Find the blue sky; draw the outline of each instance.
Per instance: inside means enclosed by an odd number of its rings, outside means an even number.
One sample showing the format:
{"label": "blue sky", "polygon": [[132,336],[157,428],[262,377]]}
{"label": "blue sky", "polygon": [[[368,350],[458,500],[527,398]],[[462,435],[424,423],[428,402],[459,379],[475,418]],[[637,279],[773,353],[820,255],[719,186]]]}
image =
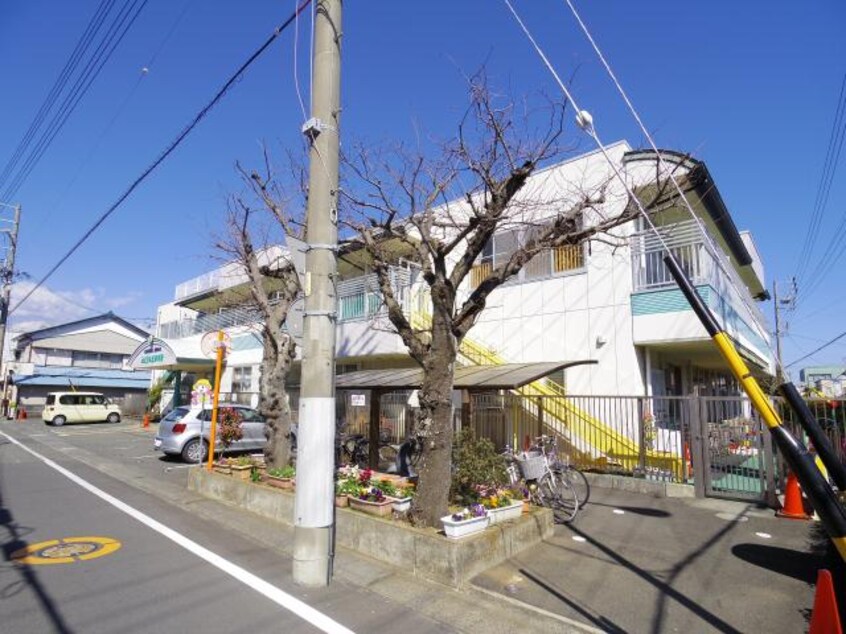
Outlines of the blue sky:
{"label": "blue sky", "polygon": [[[690,152],[706,162],[739,228],[751,230],[764,259],[768,284],[795,274],[819,182],[844,71],[846,6],[834,0],[805,3],[774,1],[684,3],[655,0],[648,2],[581,2],[577,5],[660,146]],[[193,117],[228,76],[294,9],[294,1],[151,0],[64,128],[15,197],[24,207],[17,267],[37,278],[45,273]],[[51,293],[39,293],[12,316],[13,327],[91,314],[53,295],[131,318],[154,317],[156,306],[172,299],[175,285],[214,267],[210,238],[223,219],[225,194],[238,188],[233,162],[258,163],[262,141],[277,155],[299,146],[302,117],[294,81],[295,28],[289,29],[174,154],[46,284]],[[417,129],[436,137],[450,137],[467,100],[463,74],[485,66],[493,84],[516,95],[558,92],[503,3],[495,0],[410,2],[347,0],[344,14],[343,139],[379,142],[413,137]],[[8,160],[97,6],[98,0],[4,2],[0,24],[0,56],[4,61],[4,96],[0,110],[0,167]],[[515,5],[560,72],[567,77],[577,68],[573,90],[581,106],[591,111],[602,139],[645,143],[562,0],[515,0]],[[790,314],[784,357],[788,363],[842,332],[846,302],[839,283],[846,261],[828,269],[824,282]],[[843,169],[837,171],[816,251],[817,256],[846,211]],[[298,53],[302,97],[308,102],[309,14],[299,22]],[[846,339],[807,361],[841,363],[846,357]],[[772,301],[761,306],[771,317]]]}

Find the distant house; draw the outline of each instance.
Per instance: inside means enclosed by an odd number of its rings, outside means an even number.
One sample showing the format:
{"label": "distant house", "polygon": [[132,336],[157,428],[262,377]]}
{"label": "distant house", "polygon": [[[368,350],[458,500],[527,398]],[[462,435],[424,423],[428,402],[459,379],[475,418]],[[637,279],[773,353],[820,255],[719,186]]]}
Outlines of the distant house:
{"label": "distant house", "polygon": [[841,398],[846,394],[846,367],[841,365],[833,366],[810,366],[800,370],[800,381],[808,388],[814,388],[826,397]]}
{"label": "distant house", "polygon": [[110,312],[97,316],[20,334],[14,340],[11,360],[6,366],[7,373],[5,382],[12,387],[7,392],[12,402],[17,402],[19,408],[26,409],[29,416],[39,416],[47,393],[62,390],[96,391],[121,404],[125,414],[143,413],[150,381],[150,372],[132,370],[127,363],[129,356],[150,334]]}

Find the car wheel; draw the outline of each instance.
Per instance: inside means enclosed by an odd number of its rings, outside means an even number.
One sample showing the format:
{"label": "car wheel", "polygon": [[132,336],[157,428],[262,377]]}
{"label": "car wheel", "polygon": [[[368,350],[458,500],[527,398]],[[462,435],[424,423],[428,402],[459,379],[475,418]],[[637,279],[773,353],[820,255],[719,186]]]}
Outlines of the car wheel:
{"label": "car wheel", "polygon": [[201,442],[199,438],[195,438],[186,443],[181,453],[183,460],[188,463],[196,463],[205,461],[208,456],[208,443],[204,440]]}
{"label": "car wheel", "polygon": [[64,425],[66,421],[66,417],[60,415],[55,417],[52,421],[53,426],[62,426]]}
{"label": "car wheel", "polygon": [[107,418],[107,422],[112,423],[119,423],[121,419],[119,414],[115,412],[113,412],[109,414]]}

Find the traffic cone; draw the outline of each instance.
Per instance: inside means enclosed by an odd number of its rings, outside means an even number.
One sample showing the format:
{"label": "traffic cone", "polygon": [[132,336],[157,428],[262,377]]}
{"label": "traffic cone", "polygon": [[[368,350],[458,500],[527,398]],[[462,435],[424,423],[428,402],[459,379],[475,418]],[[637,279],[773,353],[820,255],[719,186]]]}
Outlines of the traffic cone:
{"label": "traffic cone", "polygon": [[830,571],[824,569],[818,571],[818,575],[813,608],[810,625],[809,634],[843,634],[842,626],[840,621],[836,598]]}
{"label": "traffic cone", "polygon": [[783,507],[776,512],[776,516],[791,519],[796,519],[807,520],[811,519],[804,511],[800,486],[798,480],[793,472],[789,471],[785,491],[785,497]]}
{"label": "traffic cone", "polygon": [[142,427],[144,428],[148,428],[150,424],[149,416],[146,412],[143,417],[142,423]]}

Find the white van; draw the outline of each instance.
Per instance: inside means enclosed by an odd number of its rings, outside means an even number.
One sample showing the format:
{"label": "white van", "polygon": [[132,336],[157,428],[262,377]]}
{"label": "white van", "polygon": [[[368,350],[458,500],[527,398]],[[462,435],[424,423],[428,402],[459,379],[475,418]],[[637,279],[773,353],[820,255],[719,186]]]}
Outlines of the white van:
{"label": "white van", "polygon": [[121,411],[119,407],[108,400],[103,394],[94,392],[55,392],[47,394],[45,405],[42,414],[42,419],[48,424],[60,426],[66,423],[106,421],[114,424],[121,420]]}

